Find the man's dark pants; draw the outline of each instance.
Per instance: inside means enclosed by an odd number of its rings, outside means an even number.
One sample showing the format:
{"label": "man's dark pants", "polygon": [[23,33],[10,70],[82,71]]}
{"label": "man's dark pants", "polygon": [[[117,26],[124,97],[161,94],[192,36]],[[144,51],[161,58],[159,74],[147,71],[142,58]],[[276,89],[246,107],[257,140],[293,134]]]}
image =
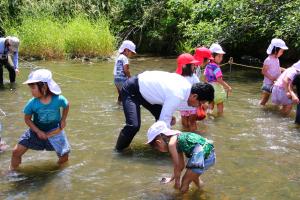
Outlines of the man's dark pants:
{"label": "man's dark pants", "polygon": [[120,133],[116,145],[116,150],[120,151],[129,146],[132,140],[136,134],[139,130],[141,125],[141,121],[140,104],[152,113],[156,120],[158,120],[162,109],[162,105],[155,104],[153,105],[146,101],[142,96],[139,90],[138,78],[135,76],[128,79],[124,84],[122,88],[121,92],[123,107],[124,112],[126,120],[126,124]]}
{"label": "man's dark pants", "polygon": [[3,67],[4,65],[7,70],[8,70],[9,74],[10,83],[14,83],[15,82],[16,74],[14,67],[9,64],[11,63],[9,63],[7,58],[5,59],[0,59],[0,85],[3,85]]}

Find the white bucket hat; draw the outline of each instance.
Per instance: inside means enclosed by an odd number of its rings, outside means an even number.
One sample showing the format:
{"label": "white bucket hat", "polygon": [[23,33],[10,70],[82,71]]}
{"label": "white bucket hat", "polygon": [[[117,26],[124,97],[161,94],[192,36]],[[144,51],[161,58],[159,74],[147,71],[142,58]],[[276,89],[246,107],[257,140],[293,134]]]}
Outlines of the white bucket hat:
{"label": "white bucket hat", "polygon": [[130,50],[132,52],[136,54],[135,48],[136,50],[136,46],[132,41],[128,40],[125,40],[121,45],[118,51],[119,53],[123,53],[126,48]]}
{"label": "white bucket hat", "polygon": [[271,54],[274,47],[277,47],[282,49],[287,50],[288,48],[285,43],[282,39],[275,38],[273,39],[272,39],[270,44],[266,52],[267,52],[268,56],[269,55]]}
{"label": "white bucket hat", "polygon": [[292,67],[293,67],[298,71],[300,71],[300,59],[299,61],[293,64]]}
{"label": "white bucket hat", "polygon": [[11,36],[7,36],[6,39],[8,39],[8,41],[10,45],[9,49],[14,52],[17,52],[18,50],[19,44],[20,42],[18,38],[16,37]]}
{"label": "white bucket hat", "polygon": [[221,54],[225,54],[225,53],[220,45],[216,43],[214,43],[210,46],[209,50],[213,53]]}
{"label": "white bucket hat", "polygon": [[159,134],[163,133],[163,134],[168,136],[175,135],[179,133],[179,131],[169,129],[164,121],[156,121],[148,130],[147,135],[148,141],[147,139],[147,144],[151,143]]}
{"label": "white bucket hat", "polygon": [[29,79],[22,84],[27,84],[39,82],[46,82],[48,86],[50,91],[55,94],[57,95],[61,94],[61,90],[58,84],[52,79],[52,75],[51,71],[50,71],[46,69],[38,69],[38,70],[31,72],[28,77],[28,78]]}

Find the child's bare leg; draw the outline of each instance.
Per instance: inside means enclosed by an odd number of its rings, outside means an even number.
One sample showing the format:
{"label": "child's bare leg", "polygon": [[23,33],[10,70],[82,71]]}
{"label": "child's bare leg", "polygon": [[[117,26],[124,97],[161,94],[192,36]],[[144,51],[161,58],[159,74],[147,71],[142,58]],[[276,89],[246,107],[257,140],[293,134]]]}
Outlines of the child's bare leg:
{"label": "child's bare leg", "polygon": [[263,92],[262,95],[261,102],[260,100],[260,105],[263,105],[264,106],[267,102],[269,100],[270,94],[266,92]]}
{"label": "child's bare leg", "polygon": [[188,117],[186,116],[181,116],[181,118],[182,126],[183,130],[188,131],[189,127]]}
{"label": "child's bare leg", "polygon": [[283,105],[281,109],[282,110],[280,110],[283,115],[288,116],[290,113],[292,109],[292,105]]}
{"label": "child's bare leg", "polygon": [[119,103],[120,104],[122,100],[121,97],[121,92],[118,87],[116,87],[118,94],[117,103]]}
{"label": "child's bare leg", "polygon": [[68,161],[68,154],[66,154],[60,157],[59,158],[57,162],[58,165],[62,165]]}
{"label": "child's bare leg", "polygon": [[197,125],[196,120],[197,116],[193,114],[189,116],[189,131],[194,132],[198,131],[197,130]]}
{"label": "child's bare leg", "polygon": [[183,193],[187,192],[189,188],[190,183],[195,180],[198,179],[199,176],[200,175],[193,172],[189,169],[187,169],[182,179],[182,181],[180,191]]}
{"label": "child's bare leg", "polygon": [[17,144],[14,148],[12,152],[11,163],[9,168],[11,169],[9,170],[16,170],[21,163],[22,159],[22,155],[29,149],[24,146],[19,144]]}
{"label": "child's bare leg", "polygon": [[222,101],[221,103],[217,104],[217,108],[218,116],[221,116],[223,113],[224,106]]}
{"label": "child's bare leg", "polygon": [[201,176],[197,177],[192,181],[195,183],[196,187],[198,187],[200,189],[202,186],[203,188],[204,183],[201,179],[200,177]]}

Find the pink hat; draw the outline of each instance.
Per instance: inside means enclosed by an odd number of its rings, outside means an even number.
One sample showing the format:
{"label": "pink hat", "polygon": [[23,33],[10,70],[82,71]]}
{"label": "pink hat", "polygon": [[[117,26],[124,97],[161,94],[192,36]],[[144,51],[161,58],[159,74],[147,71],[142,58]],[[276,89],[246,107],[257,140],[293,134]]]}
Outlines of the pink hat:
{"label": "pink hat", "polygon": [[175,135],[179,133],[179,131],[175,130],[173,130],[169,129],[164,121],[157,121],[150,127],[147,133],[147,139],[148,137],[147,144],[148,144],[152,142],[156,137],[162,133],[163,134],[167,136]]}
{"label": "pink hat", "polygon": [[203,62],[203,58],[200,58],[200,60],[196,60],[191,54],[185,53],[178,56],[177,61],[177,66],[176,73],[178,74],[182,74],[182,67],[187,64],[194,64],[198,65],[202,63]]}
{"label": "pink hat", "polygon": [[202,47],[198,48],[195,51],[194,58],[198,60],[200,60],[204,58],[206,58],[210,60],[214,60],[214,58],[212,56],[211,52],[208,48]]}

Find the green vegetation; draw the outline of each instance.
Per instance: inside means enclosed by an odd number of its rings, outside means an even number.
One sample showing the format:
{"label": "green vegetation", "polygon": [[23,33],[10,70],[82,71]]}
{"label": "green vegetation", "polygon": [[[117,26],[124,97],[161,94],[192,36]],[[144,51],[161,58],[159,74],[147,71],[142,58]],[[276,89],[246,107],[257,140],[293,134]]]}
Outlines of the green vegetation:
{"label": "green vegetation", "polygon": [[[24,46],[21,53],[25,55],[36,54],[35,49],[44,51],[38,55],[44,57],[61,57],[62,52],[72,57],[77,56],[105,56],[110,54],[123,39],[131,39],[137,44],[139,53],[155,53],[161,55],[177,54],[184,51],[191,52],[196,46],[203,45],[207,46],[214,42],[220,42],[230,54],[237,54],[260,55],[265,56],[265,49],[272,38],[277,37],[284,39],[290,48],[288,57],[297,58],[300,47],[300,28],[299,24],[300,16],[300,0],[187,0],[74,0],[47,0],[43,1],[37,0],[0,0],[0,34],[17,33],[21,39]],[[42,25],[44,27],[34,29],[35,24],[27,25],[27,21]],[[61,41],[60,46],[54,46],[52,41]],[[30,35],[31,31],[37,31],[36,36]],[[32,41],[35,37],[40,38],[38,42]],[[46,34],[47,29],[50,33],[45,37],[39,37]],[[38,44],[44,44],[47,46],[42,48]]]}

